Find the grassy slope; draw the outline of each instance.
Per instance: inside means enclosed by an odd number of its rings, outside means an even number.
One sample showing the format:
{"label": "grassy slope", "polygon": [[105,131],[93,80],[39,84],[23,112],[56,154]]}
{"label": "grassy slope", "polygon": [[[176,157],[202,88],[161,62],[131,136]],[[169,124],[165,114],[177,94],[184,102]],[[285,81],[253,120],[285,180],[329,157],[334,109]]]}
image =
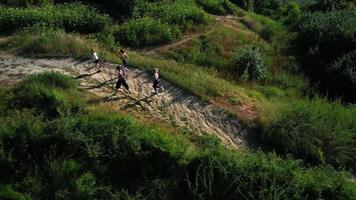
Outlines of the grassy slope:
{"label": "grassy slope", "polygon": [[[53,116],[49,109],[64,111],[73,104],[61,105],[74,97],[67,91],[76,91],[75,98],[86,96],[85,94],[77,91],[75,82],[69,77],[56,73],[46,73],[30,77],[6,91],[0,91],[0,106],[1,112],[0,139],[3,143],[1,157],[2,167],[8,169],[0,180],[0,197],[24,199],[28,197],[36,199],[48,199],[59,196],[65,199],[90,199],[95,198],[124,199],[168,199],[172,198],[195,199],[214,199],[222,196],[226,199],[242,198],[247,194],[254,199],[267,199],[342,198],[351,199],[355,197],[354,183],[347,180],[345,174],[336,172],[329,168],[321,167],[305,169],[296,161],[281,158],[272,154],[254,153],[225,149],[215,138],[207,137],[193,143],[180,134],[173,136],[153,126],[143,126],[126,116],[121,116],[114,112],[82,102],[82,109],[72,112]],[[37,99],[53,99],[40,104]],[[51,93],[58,95],[47,95]]]}
{"label": "grassy slope", "polygon": [[[248,29],[219,29],[206,35],[207,40],[216,45],[220,45],[223,53],[221,57],[222,63],[226,63],[234,48],[226,48],[222,41],[227,37],[237,38],[235,49],[247,43],[254,43],[264,50],[268,60],[268,63],[272,65],[272,73],[267,81],[261,84],[237,82],[214,70],[200,65],[190,64],[191,60],[184,61],[187,63],[179,63],[169,60],[156,59],[130,52],[130,62],[133,66],[149,70],[155,67],[159,67],[164,78],[186,89],[190,92],[206,100],[216,104],[228,110],[233,114],[247,121],[252,120],[256,123],[266,127],[273,125],[275,117],[279,113],[284,112],[294,105],[290,102],[299,102],[307,106],[314,104],[307,98],[310,93],[307,82],[302,77],[286,73],[280,69],[286,66],[288,59],[280,55],[278,51],[284,49],[283,45],[278,45],[278,41],[282,41],[284,36],[278,23],[271,20],[265,17],[249,13],[239,19]],[[119,62],[118,58],[115,52],[108,50],[97,42],[85,36],[60,32],[54,34],[50,32],[46,32],[33,34],[28,32],[18,33],[6,40],[1,42],[3,47],[10,51],[23,55],[46,56],[74,56],[80,58],[88,58],[90,55],[90,47],[97,47],[105,59],[112,61]],[[346,130],[351,134],[355,124],[351,123],[340,126],[340,130]],[[342,111],[353,113],[352,108]],[[324,104],[328,104],[326,100],[321,100]],[[330,123],[339,123],[336,121]],[[348,126],[352,128],[345,129]],[[355,150],[350,149],[351,152]]]}

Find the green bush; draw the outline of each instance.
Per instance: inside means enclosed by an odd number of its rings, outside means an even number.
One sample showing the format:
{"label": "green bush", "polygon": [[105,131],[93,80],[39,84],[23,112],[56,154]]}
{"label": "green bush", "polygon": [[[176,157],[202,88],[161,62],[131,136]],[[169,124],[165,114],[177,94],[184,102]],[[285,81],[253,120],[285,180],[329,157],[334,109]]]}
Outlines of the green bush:
{"label": "green bush", "polygon": [[237,6],[244,9],[245,10],[252,11],[254,6],[254,0],[230,0],[230,2],[231,2]]}
{"label": "green bush", "polygon": [[69,78],[59,73],[53,72],[48,72],[43,74],[29,76],[28,78],[9,91],[7,99],[8,106],[13,109],[17,109],[21,110],[26,108],[29,109],[34,109],[37,113],[42,114],[49,118],[56,117],[63,115],[74,114],[80,112],[83,108],[83,104],[82,98],[79,97],[79,93],[75,89],[75,82]]}
{"label": "green bush", "polygon": [[288,160],[283,160],[273,155],[266,155],[259,153],[251,155],[234,153],[223,150],[219,151],[215,150],[193,160],[187,167],[186,181],[181,187],[185,189],[185,196],[181,199],[224,199],[228,200],[237,199],[330,199],[338,198],[343,199],[350,199],[354,198],[356,194],[352,184],[329,168],[318,168],[311,170],[304,171],[300,170],[298,162]]}
{"label": "green bush", "polygon": [[354,163],[356,159],[356,108],[346,108],[336,103],[329,103],[323,100],[316,100],[312,102],[302,101],[297,101],[291,102],[282,109],[277,115],[277,117],[272,118],[261,135],[262,142],[277,151],[284,154],[293,154],[296,158],[300,158],[308,163],[315,164],[325,163],[330,164],[338,168],[343,168],[355,170]]}
{"label": "green bush", "polygon": [[264,79],[266,75],[266,68],[264,63],[263,58],[258,48],[257,48],[250,46],[246,46],[246,47],[240,50],[233,58],[230,65],[233,71],[244,80],[254,80],[258,81]]}
{"label": "green bush", "polygon": [[178,27],[174,26],[155,20],[151,18],[144,18],[138,19],[128,21],[123,24],[120,28],[118,35],[119,40],[124,44],[132,46],[143,46],[156,45],[172,41],[180,36],[181,33]]}
{"label": "green bush", "polygon": [[338,93],[339,91],[343,91],[343,93],[348,94],[345,98],[347,100],[356,100],[356,92],[355,94],[356,88],[356,51],[355,51],[348,53],[337,59],[326,67],[326,68],[330,82],[329,92],[330,90],[334,93]]}
{"label": "green bush", "polygon": [[[297,30],[298,34],[295,42],[297,52],[301,59],[302,63],[302,69],[312,81],[318,84],[319,88],[322,92],[326,93],[332,97],[337,97],[342,96],[344,100],[351,102],[356,102],[355,94],[347,88],[339,90],[341,89],[334,85],[333,77],[342,77],[346,71],[350,71],[348,77],[352,76],[352,70],[356,67],[351,61],[344,65],[340,63],[343,67],[347,67],[349,69],[341,70],[336,70],[334,74],[328,74],[328,66],[332,66],[339,59],[348,57],[346,55],[356,50],[356,22],[356,12],[348,11],[332,11],[334,12],[308,14],[299,21]],[[343,86],[349,84],[350,79],[347,79],[338,83]]]}
{"label": "green bush", "polygon": [[312,11],[313,12],[319,11],[326,12],[336,10],[352,9],[356,9],[356,3],[352,0],[316,0],[308,6],[308,10]]}
{"label": "green bush", "polygon": [[237,7],[228,0],[197,0],[197,3],[203,7],[203,9],[210,13],[218,15],[234,14],[236,12],[237,8]]}
{"label": "green bush", "polygon": [[0,7],[0,30],[5,31],[12,31],[39,24],[42,25],[58,28],[62,28],[68,31],[74,31],[83,33],[87,33],[98,32],[104,29],[105,26],[112,23],[111,19],[108,16],[99,14],[96,10],[90,7],[77,3],[73,3],[71,4],[67,4],[51,6],[39,7],[17,8]]}
{"label": "green bush", "polygon": [[7,6],[19,7],[32,6],[39,6],[48,5],[52,4],[55,0],[2,0],[0,3],[0,5],[3,4]]}
{"label": "green bush", "polygon": [[0,198],[3,200],[31,200],[28,197],[14,190],[11,186],[7,185],[3,186],[0,186]]}
{"label": "green bush", "polygon": [[[109,47],[109,42],[113,46],[112,39],[113,39],[110,35],[102,34],[98,34],[96,39],[85,39],[78,34],[73,34],[65,33],[64,30],[53,29],[40,26],[35,26],[22,31],[17,32],[11,37],[2,44],[0,46],[5,49],[16,54],[28,56],[45,57],[69,57],[67,56],[78,58],[90,58],[91,54],[90,53],[92,48],[100,49],[100,54],[103,56],[110,54],[108,51],[103,48],[106,43]],[[111,48],[118,48],[116,45]],[[101,41],[105,39],[105,42]]]}
{"label": "green bush", "polygon": [[172,25],[177,25],[183,30],[193,25],[204,24],[208,23],[208,17],[202,9],[198,8],[193,0],[180,0],[174,1],[170,0],[164,1],[152,2],[142,1],[142,0],[137,2],[134,11],[133,16],[136,20],[145,17],[153,18],[153,19],[161,21],[162,23],[166,23]]}
{"label": "green bush", "polygon": [[1,173],[0,183],[11,180],[14,181],[19,180],[25,174],[31,165],[42,161],[44,152],[46,149],[48,140],[44,139],[44,132],[45,124],[40,117],[35,117],[30,111],[24,111],[20,113],[14,113],[8,116],[0,118],[0,142],[1,146],[0,159],[0,168],[1,166],[0,175]]}
{"label": "green bush", "polygon": [[24,80],[22,82],[23,85],[30,85],[34,83],[36,83],[44,85],[47,87],[57,88],[62,89],[76,89],[77,87],[77,83],[74,79],[67,75],[52,71],[46,71],[48,72],[43,72],[39,74],[29,76]]}

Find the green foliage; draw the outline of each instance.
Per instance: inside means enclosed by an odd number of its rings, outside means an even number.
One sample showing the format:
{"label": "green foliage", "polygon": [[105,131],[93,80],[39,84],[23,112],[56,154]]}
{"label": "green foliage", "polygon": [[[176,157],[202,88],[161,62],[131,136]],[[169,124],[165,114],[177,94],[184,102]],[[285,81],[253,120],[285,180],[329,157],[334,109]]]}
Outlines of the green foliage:
{"label": "green foliage", "polygon": [[199,157],[189,163],[188,168],[186,188],[187,193],[184,199],[246,199],[324,199],[331,199],[335,198],[346,199],[351,199],[355,197],[354,191],[349,193],[344,191],[350,191],[350,186],[341,176],[334,172],[329,168],[322,168],[310,170],[304,172],[299,169],[297,162],[289,160],[282,160],[273,155],[266,155],[259,153],[253,155],[233,153],[222,150],[215,150]]}
{"label": "green foliage", "polygon": [[246,46],[236,53],[236,55],[234,56],[230,65],[231,65],[232,72],[233,71],[244,80],[253,80],[257,81],[262,80],[266,77],[266,67],[264,63],[263,58],[258,48],[250,46]]}
{"label": "green foliage", "polygon": [[22,83],[24,85],[29,85],[35,83],[41,84],[47,86],[45,87],[50,87],[64,89],[73,89],[77,88],[77,82],[72,78],[66,75],[56,72],[50,71],[52,72],[45,72],[35,75],[28,76]]}
{"label": "green foliage", "polygon": [[197,7],[197,6],[193,0],[178,0],[174,1],[170,0],[164,1],[149,2],[141,0],[137,2],[133,14],[134,19],[139,19],[145,17],[152,18],[156,20],[160,20],[162,23],[166,23],[170,25],[175,25],[179,26],[181,30],[189,29],[193,25],[204,24],[208,23],[209,18],[203,10]]}
{"label": "green foliage", "polygon": [[16,54],[28,56],[45,57],[69,57],[67,56],[78,58],[90,58],[91,54],[90,53],[92,48],[97,48],[102,56],[107,56],[111,53],[104,48],[110,47],[113,49],[118,49],[119,47],[113,43],[113,36],[109,33],[99,33],[95,35],[94,39],[85,39],[77,34],[68,34],[61,30],[43,27],[39,26],[35,26],[27,29],[23,31],[16,32],[12,37],[0,44],[1,47]]}
{"label": "green foliage", "polygon": [[[334,74],[328,73],[328,68],[336,63],[338,59],[347,58],[346,54],[353,55],[351,52],[356,50],[356,25],[356,13],[351,11],[334,11],[336,12],[307,14],[298,25],[298,34],[295,42],[297,51],[302,61],[302,69],[308,76],[313,81],[318,83],[320,88],[324,93],[328,93],[331,97],[339,96],[343,96],[345,101],[355,102],[356,100],[354,92],[355,88],[350,91],[347,86],[344,90],[334,85],[333,76],[339,77],[342,76],[346,71],[350,71],[349,77],[353,76],[351,71],[356,67],[351,61],[344,65],[342,60],[340,64],[348,68],[344,70],[336,70]],[[338,83],[343,86],[344,86],[350,83],[350,78]]]}
{"label": "green foliage", "polygon": [[69,78],[59,73],[53,72],[49,72],[41,74],[30,76],[11,90],[8,94],[7,99],[7,103],[9,107],[13,109],[17,109],[21,110],[26,108],[29,109],[34,109],[37,113],[42,114],[49,118],[56,117],[63,115],[80,112],[83,108],[83,102],[78,93],[74,90],[75,86],[75,82]]}
{"label": "green foliage", "polygon": [[120,28],[118,35],[119,40],[124,44],[127,44],[133,46],[144,46],[155,45],[171,41],[179,37],[181,33],[178,27],[169,25],[169,24],[155,20],[151,18],[145,18],[137,19],[128,21],[123,24]]}
{"label": "green foliage", "polygon": [[[260,153],[252,153],[226,149],[215,137],[207,136],[202,139],[199,149],[181,135],[171,135],[158,130],[140,125],[131,119],[117,114],[104,111],[99,107],[90,112],[77,115],[68,115],[53,119],[48,119],[35,115],[31,110],[0,117],[0,183],[5,186],[0,187],[0,197],[12,199],[125,199],[165,199],[169,198],[190,199],[234,199],[248,195],[252,198],[289,199],[321,198],[330,199],[338,198],[345,199],[353,199],[355,195],[355,187],[347,179],[345,175],[328,168],[316,168],[309,170],[302,169],[298,162],[281,159],[274,155],[267,155]],[[72,88],[71,84],[64,84],[63,77],[48,79],[49,75],[45,74],[35,82],[39,84],[51,79],[48,88]]]}
{"label": "green foliage", "polygon": [[245,10],[249,11],[253,10],[254,0],[230,0],[230,2],[231,2],[237,6],[244,9]]}
{"label": "green foliage", "polygon": [[356,51],[353,51],[353,52],[346,54],[341,57],[336,59],[336,60],[326,67],[327,72],[330,79],[332,91],[344,91],[345,93],[350,95],[349,98],[354,99],[356,99],[356,93],[355,95],[356,87]]}
{"label": "green foliage", "polygon": [[228,0],[197,0],[197,3],[202,6],[204,10],[210,13],[218,15],[234,14],[236,12],[237,8],[235,5]]}
{"label": "green foliage", "polygon": [[68,31],[74,31],[83,33],[87,33],[98,32],[104,29],[105,26],[112,23],[111,19],[108,16],[99,14],[96,10],[90,7],[77,3],[73,3],[71,4],[67,4],[51,6],[39,7],[17,8],[0,7],[0,30],[5,31],[12,31],[39,24],[42,25],[58,28],[62,28]]}
{"label": "green foliage", "polygon": [[52,3],[56,0],[2,0],[0,3],[0,5],[3,4],[7,6],[21,7],[30,6],[40,6],[54,4]]}
{"label": "green foliage", "polygon": [[0,198],[3,200],[29,200],[31,199],[22,194],[15,191],[11,186],[7,185],[3,186],[0,186]]}
{"label": "green foliage", "polygon": [[251,32],[237,30],[224,27],[219,27],[219,28],[204,35],[203,35],[196,39],[193,39],[189,44],[185,45],[181,48],[177,48],[170,52],[168,52],[166,56],[180,62],[190,63],[205,67],[212,67],[216,68],[220,72],[230,74],[230,63],[235,51],[238,51],[246,45],[253,45],[261,49],[261,52],[268,57],[267,63],[272,63],[272,60],[275,55],[274,49],[268,44],[263,41],[255,34]]}
{"label": "green foliage", "polygon": [[263,142],[279,152],[284,154],[289,153],[293,155],[297,158],[301,158],[308,163],[315,164],[325,163],[330,164],[338,168],[345,168],[355,170],[354,163],[356,159],[356,108],[346,108],[336,103],[329,103],[323,100],[316,100],[312,102],[302,101],[295,101],[291,102],[284,107],[277,116],[271,118],[261,136]]}
{"label": "green foliage", "polygon": [[351,9],[356,9],[356,2],[355,2],[352,0],[315,0],[309,7],[308,5],[308,10],[313,11],[311,12],[319,11],[328,12],[326,11],[341,10],[348,9],[353,10]]}

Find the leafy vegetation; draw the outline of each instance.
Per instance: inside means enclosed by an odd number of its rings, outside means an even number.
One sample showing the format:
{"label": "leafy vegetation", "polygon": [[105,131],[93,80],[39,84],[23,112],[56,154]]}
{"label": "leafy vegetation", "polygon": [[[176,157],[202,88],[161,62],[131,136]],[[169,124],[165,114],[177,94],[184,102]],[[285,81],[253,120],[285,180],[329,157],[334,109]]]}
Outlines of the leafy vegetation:
{"label": "leafy vegetation", "polygon": [[64,31],[65,30],[48,28],[40,26],[35,26],[25,30],[16,32],[12,37],[0,42],[0,47],[7,50],[20,55],[43,57],[64,57],[69,56],[79,58],[90,58],[90,52],[91,48],[95,48],[99,50],[101,55],[110,58],[110,50],[116,49],[120,48],[112,39],[111,35],[102,34],[102,33],[91,38],[84,38],[83,36],[73,33],[69,34]]}
{"label": "leafy vegetation", "polygon": [[67,77],[58,73],[48,72],[43,74],[35,76],[31,76],[24,81],[13,88],[9,93],[6,99],[9,108],[19,110],[27,109],[31,109],[48,117],[59,117],[57,116],[72,114],[80,112],[83,108],[83,103],[80,98],[78,92],[75,91],[75,84],[72,80]]}
{"label": "leafy vegetation", "polygon": [[[356,67],[352,64],[351,52],[356,50],[356,45],[355,40],[356,34],[356,28],[354,25],[356,22],[356,13],[351,11],[334,11],[336,12],[307,14],[298,25],[298,34],[295,43],[297,47],[298,54],[301,58],[302,64],[302,69],[313,81],[318,83],[321,90],[333,97],[337,97],[341,96],[344,100],[351,102],[355,102],[356,100],[354,92],[356,89],[352,83],[350,86],[350,79],[356,79],[353,69]],[[344,76],[344,73],[348,78],[334,85],[334,76],[337,77]],[[339,67],[331,67],[335,62],[340,63],[335,65],[341,65],[346,68],[340,70],[333,70]],[[344,65],[341,63],[351,63]],[[345,60],[350,59],[349,62]]]}
{"label": "leafy vegetation", "polygon": [[108,16],[100,14],[94,9],[90,7],[77,3],[73,3],[71,4],[67,4],[51,6],[39,7],[17,8],[0,7],[0,30],[5,31],[11,31],[16,30],[35,25],[44,25],[56,28],[62,28],[68,31],[75,31],[83,33],[87,33],[98,32],[104,29],[104,27],[111,24],[112,22]]}
{"label": "leafy vegetation", "polygon": [[121,27],[118,36],[119,40],[124,44],[127,44],[133,46],[147,46],[151,45],[164,43],[169,42],[179,37],[181,33],[178,27],[168,25],[167,23],[162,23],[151,18],[142,18],[125,22]]}
{"label": "leafy vegetation", "polygon": [[[73,0],[5,0],[0,8],[0,28],[8,37],[0,39],[0,47],[4,50],[26,56],[39,56],[43,57],[68,56],[87,59],[93,46],[104,60],[118,61],[119,42],[130,47],[152,46],[174,41],[186,33],[197,31],[202,35],[170,50],[165,56],[179,62],[140,55],[129,51],[129,66],[150,70],[154,67],[158,67],[163,78],[210,102],[218,105],[244,120],[251,110],[254,119],[243,121],[258,133],[259,144],[265,151],[274,151],[279,155],[229,150],[221,146],[216,138],[206,137],[200,138],[194,143],[182,135],[170,135],[155,128],[140,125],[132,119],[107,111],[98,105],[88,104],[72,79],[57,73],[50,72],[29,77],[23,82],[0,92],[0,198],[9,199],[234,199],[238,198],[265,199],[355,199],[355,185],[342,170],[355,173],[356,145],[356,114],[354,106],[346,104],[355,100],[355,28],[354,2],[346,0],[331,1],[237,0],[177,0],[151,1],[135,0],[79,1],[83,3],[62,4]],[[342,98],[344,102],[330,102],[319,97],[307,77],[325,93],[336,98]],[[213,19],[205,12],[222,15],[235,15],[222,18],[227,23],[208,26]],[[236,80],[234,72],[250,81]],[[252,67],[246,68],[247,63],[253,63]]]}
{"label": "leafy vegetation", "polygon": [[234,72],[240,77],[245,80],[253,80],[258,81],[264,79],[266,75],[266,67],[261,54],[258,48],[253,47],[249,46],[246,46],[237,53],[232,60],[231,65],[232,71]]}
{"label": "leafy vegetation", "polygon": [[[232,199],[243,197],[247,194],[253,198],[286,198],[290,199],[313,198],[332,198],[353,199],[356,194],[354,183],[348,181],[345,175],[324,167],[309,169],[303,169],[297,161],[284,160],[272,154],[266,155],[262,153],[249,153],[226,149],[213,137],[203,137],[198,147],[181,135],[170,135],[150,127],[141,126],[131,119],[99,108],[90,111],[58,116],[54,118],[29,110],[18,113],[10,107],[6,107],[10,111],[1,117],[0,130],[1,149],[0,154],[1,182],[0,196],[4,198],[17,199],[161,199],[212,199],[217,198]],[[61,90],[68,88],[74,89],[73,82],[70,78],[56,73],[47,73],[29,77],[22,83],[41,84],[49,79],[50,83],[45,89]],[[6,96],[12,93],[10,89],[1,94]],[[49,103],[46,108],[56,106]],[[270,193],[266,188],[274,192]]]}
{"label": "leafy vegetation", "polygon": [[207,12],[218,15],[234,14],[236,12],[237,8],[235,5],[228,0],[197,0],[197,3],[203,7]]}
{"label": "leafy vegetation", "polygon": [[269,120],[268,124],[261,135],[263,141],[275,150],[284,154],[288,153],[293,154],[296,158],[300,158],[309,163],[314,164],[319,164],[324,163],[331,164],[337,168],[347,168],[355,170],[354,164],[356,159],[356,107],[346,108],[336,103],[329,103],[324,100],[315,100],[311,102],[303,101],[294,101],[284,105],[278,114],[273,115],[269,114]]}
{"label": "leafy vegetation", "polygon": [[137,2],[133,14],[134,19],[138,19],[144,17],[150,17],[156,20],[159,20],[166,23],[171,25],[175,25],[179,26],[181,30],[191,29],[193,25],[197,25],[207,23],[209,20],[208,16],[196,5],[194,1],[190,0],[178,0],[174,1],[170,0],[165,1],[149,2],[141,0]]}

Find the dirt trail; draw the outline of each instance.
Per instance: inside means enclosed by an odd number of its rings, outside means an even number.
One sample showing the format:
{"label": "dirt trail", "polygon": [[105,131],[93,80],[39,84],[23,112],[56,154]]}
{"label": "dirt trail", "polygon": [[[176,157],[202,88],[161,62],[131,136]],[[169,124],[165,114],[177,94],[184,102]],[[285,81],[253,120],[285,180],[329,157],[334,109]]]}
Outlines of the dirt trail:
{"label": "dirt trail", "polygon": [[217,106],[203,102],[202,100],[163,80],[161,84],[165,90],[161,93],[155,94],[151,86],[152,85],[151,76],[145,72],[137,69],[132,69],[128,81],[131,89],[135,93],[128,95],[121,89],[116,96],[113,89],[116,79],[116,71],[114,70],[115,64],[111,63],[104,63],[104,68],[101,73],[97,73],[92,69],[93,63],[86,61],[82,61],[71,59],[33,59],[0,55],[0,85],[5,85],[12,84],[21,79],[24,75],[36,73],[47,70],[51,70],[60,71],[71,75],[77,78],[80,82],[80,88],[94,93],[100,97],[97,103],[105,102],[109,103],[118,108],[130,112],[134,112],[145,117],[167,123],[173,124],[181,128],[196,132],[198,135],[209,133],[218,136],[224,143],[229,144],[235,147],[241,147],[245,146],[243,138],[245,134],[240,122],[236,119],[232,118],[228,113]]}

